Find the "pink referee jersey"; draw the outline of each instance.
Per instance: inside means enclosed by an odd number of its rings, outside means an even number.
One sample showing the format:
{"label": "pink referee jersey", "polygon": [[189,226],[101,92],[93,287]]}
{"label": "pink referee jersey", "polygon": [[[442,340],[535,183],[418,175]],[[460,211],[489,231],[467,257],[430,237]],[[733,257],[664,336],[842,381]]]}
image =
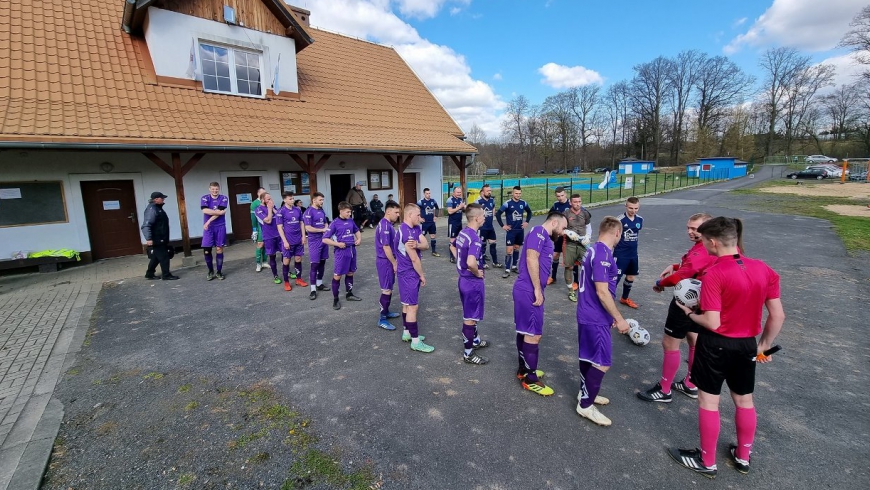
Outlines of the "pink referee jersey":
{"label": "pink referee jersey", "polygon": [[702,311],[720,311],[720,326],[715,332],[725,337],[738,338],[754,337],[762,332],[762,309],[765,301],[780,298],[780,282],[779,275],[762,261],[738,255],[720,257],[708,268],[700,278],[703,284],[701,290],[700,304]]}

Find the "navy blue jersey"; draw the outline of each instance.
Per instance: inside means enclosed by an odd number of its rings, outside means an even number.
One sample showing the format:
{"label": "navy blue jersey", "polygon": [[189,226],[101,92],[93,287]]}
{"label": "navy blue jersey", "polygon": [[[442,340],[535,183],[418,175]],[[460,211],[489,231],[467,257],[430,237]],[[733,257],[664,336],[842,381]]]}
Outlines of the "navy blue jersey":
{"label": "navy blue jersey", "polygon": [[433,199],[424,199],[426,198],[420,200],[417,204],[421,209],[421,214],[424,219],[424,222],[434,222],[435,218],[435,213],[439,206],[437,201]]}
{"label": "navy blue jersey", "polygon": [[488,199],[480,197],[477,202],[484,210],[485,222],[480,228],[486,230],[494,230],[493,221],[495,206],[495,202],[492,196]]}
{"label": "navy blue jersey", "polygon": [[[449,215],[448,220],[448,224],[457,224],[461,226],[463,213],[461,210]],[[456,198],[452,196],[446,200],[446,208],[456,208],[464,202],[464,198]]]}
{"label": "navy blue jersey", "polygon": [[565,201],[567,202],[562,203],[556,200],[550,209],[550,212],[556,212],[560,214],[564,214],[566,210],[570,208],[570,200]]}
{"label": "navy blue jersey", "polygon": [[643,218],[639,215],[635,215],[633,220],[629,219],[624,213],[618,216],[622,224],[622,235],[619,242],[614,249],[613,255],[618,256],[638,256],[637,247],[639,233],[643,226]]}
{"label": "navy blue jersey", "polygon": [[[505,225],[502,219],[502,214],[506,215],[506,223],[512,230],[522,229],[523,222],[529,222],[532,217],[532,210],[525,201],[521,199],[517,201],[510,199],[503,204],[496,213],[496,218],[500,227]],[[523,214],[526,214],[526,220],[523,219]]]}

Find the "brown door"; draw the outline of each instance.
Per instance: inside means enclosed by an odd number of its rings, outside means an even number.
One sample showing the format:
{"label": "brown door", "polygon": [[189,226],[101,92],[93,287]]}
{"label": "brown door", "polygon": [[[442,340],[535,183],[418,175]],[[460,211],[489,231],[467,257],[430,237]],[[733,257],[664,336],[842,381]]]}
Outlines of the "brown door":
{"label": "brown door", "polygon": [[89,181],[81,182],[81,187],[88,232],[90,238],[91,250],[94,260],[143,253],[133,184],[133,180],[120,180],[118,181]]}
{"label": "brown door", "polygon": [[417,192],[417,173],[404,173],[402,176],[403,180],[404,192],[403,202],[400,204],[403,206],[407,203],[415,203],[419,200]]}
{"label": "brown door", "polygon": [[251,237],[252,229],[250,214],[250,204],[257,198],[256,194],[257,190],[260,186],[260,177],[227,177],[229,206],[233,240],[241,240]]}

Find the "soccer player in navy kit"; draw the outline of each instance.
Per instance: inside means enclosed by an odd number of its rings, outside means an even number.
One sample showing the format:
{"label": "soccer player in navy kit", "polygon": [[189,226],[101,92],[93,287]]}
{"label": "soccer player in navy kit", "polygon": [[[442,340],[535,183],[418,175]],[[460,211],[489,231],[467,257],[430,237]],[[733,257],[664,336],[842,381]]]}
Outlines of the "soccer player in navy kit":
{"label": "soccer player in navy kit", "polygon": [[[204,220],[201,245],[208,270],[207,281],[217,278],[221,280],[225,278],[222,273],[223,257],[223,248],[226,243],[226,210],[229,202],[227,196],[220,194],[220,184],[212,181],[209,185],[209,193],[201,197],[201,208]],[[211,250],[214,246],[216,253],[216,274],[213,265]]]}
{"label": "soccer player in navy kit", "polygon": [[467,227],[460,231],[455,243],[457,252],[458,288],[463,314],[462,334],[464,343],[463,359],[465,363],[481,365],[488,363],[488,359],[478,355],[475,350],[489,346],[487,341],[480,338],[477,326],[478,322],[482,321],[484,315],[485,293],[484,272],[479,266],[478,259],[482,252],[482,242],[477,232],[484,221],[484,211],[478,204],[469,204],[465,211]]}
{"label": "soccer player in navy kit", "polygon": [[[553,284],[556,280],[560,258],[564,247],[564,236],[560,235],[554,242],[554,252],[551,276],[550,277],[547,282],[548,285]],[[556,212],[562,214],[564,214],[566,210],[570,208],[570,203],[568,199],[566,191],[563,187],[557,187],[555,190],[555,194],[556,200],[551,207],[550,212]]]}
{"label": "soccer player in navy kit", "polygon": [[440,208],[438,202],[431,198],[431,191],[428,187],[424,189],[424,198],[420,200],[417,204],[420,208],[423,221],[422,226],[422,233],[429,236],[431,252],[433,257],[440,257],[436,250],[436,225],[435,220],[437,212]]}
{"label": "soccer player in navy kit", "polygon": [[325,245],[335,246],[334,271],[331,287],[334,299],[333,307],[336,311],[341,308],[338,295],[341,277],[345,276],[346,301],[362,301],[353,293],[354,279],[354,274],[357,268],[356,246],[360,244],[361,232],[353,218],[354,207],[346,201],[338,203],[339,217],[331,222],[321,241]]}
{"label": "soccer player in navy kit", "polygon": [[[509,277],[511,270],[518,273],[518,268],[520,249],[524,242],[524,230],[528,224],[532,217],[532,210],[525,201],[521,199],[522,191],[520,186],[514,186],[512,193],[512,198],[504,203],[499,209],[496,214],[496,219],[498,223],[506,232],[506,256],[504,264],[505,270],[502,276],[504,278]],[[506,224],[502,219],[502,214],[506,214]],[[551,266],[547,266],[548,273]],[[523,217],[524,213],[526,216],[525,220]]]}
{"label": "soccer player in navy kit", "polygon": [[[750,456],[757,425],[757,415],[753,400],[756,365],[772,360],[762,352],[770,348],[782,328],[785,318],[780,296],[780,279],[778,274],[763,262],[743,255],[742,238],[743,225],[739,219],[717,217],[703,223],[697,230],[707,251],[716,258],[700,277],[703,283],[698,312],[677,304],[691,320],[700,325],[695,362],[691,376],[699,391],[699,417],[700,449],[668,449],[669,455],[679,464],[712,479],[717,475],[716,451],[720,429],[719,401],[723,382],[727,383],[735,407],[735,424],[737,444],[730,447],[730,455],[736,469],[741,473],[749,473]],[[768,315],[762,328],[762,309],[767,309]]]}
{"label": "soccer player in navy kit", "polygon": [[456,252],[455,245],[455,240],[459,233],[462,227],[462,220],[463,212],[466,206],[463,196],[463,191],[462,187],[458,186],[453,188],[452,197],[447,199],[446,207],[448,212],[448,237],[450,241],[450,262],[455,263]]}
{"label": "soccer player in navy kit", "polygon": [[622,237],[613,252],[619,271],[619,278],[625,275],[620,303],[635,309],[640,306],[629,298],[633,283],[639,272],[639,263],[637,246],[639,234],[643,226],[643,218],[637,214],[640,206],[638,198],[633,196],[627,199],[625,206],[626,211],[618,217],[622,224]]}
{"label": "soccer player in navy kit", "polygon": [[[481,206],[484,212],[484,222],[479,231],[480,238],[482,242],[482,246],[488,245],[494,268],[503,266],[497,261],[497,239],[493,224],[495,208],[495,202],[492,196],[492,190],[489,184],[484,184],[481,189],[480,196],[476,203]],[[481,251],[481,259],[484,269],[488,268],[486,261],[486,252],[484,248]]]}

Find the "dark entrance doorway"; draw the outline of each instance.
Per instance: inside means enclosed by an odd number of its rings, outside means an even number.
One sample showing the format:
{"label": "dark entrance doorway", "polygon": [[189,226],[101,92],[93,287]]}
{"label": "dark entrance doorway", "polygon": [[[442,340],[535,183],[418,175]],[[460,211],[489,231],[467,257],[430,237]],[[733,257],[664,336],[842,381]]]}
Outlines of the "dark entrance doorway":
{"label": "dark entrance doorway", "polygon": [[[417,173],[404,173],[402,176],[403,180],[404,192],[403,202],[401,204],[403,208],[406,203],[415,203],[419,201],[417,189]],[[433,195],[439,196],[441,192],[433,192]]]}
{"label": "dark entrance doorway", "polygon": [[[260,177],[228,177],[227,181],[230,217],[233,232],[232,234],[233,240],[243,240],[249,238],[252,232],[252,228],[250,216],[250,205],[257,198],[256,194],[257,190],[260,186]],[[278,196],[275,201],[280,201],[280,196]]]}
{"label": "dark entrance doorway", "polygon": [[134,189],[132,180],[119,180],[117,181],[85,181],[81,183],[83,201],[92,254],[95,260],[143,253]]}
{"label": "dark entrance doorway", "polygon": [[354,183],[354,174],[339,174],[337,175],[330,175],[331,203],[331,220],[338,216],[338,204],[346,198]]}

